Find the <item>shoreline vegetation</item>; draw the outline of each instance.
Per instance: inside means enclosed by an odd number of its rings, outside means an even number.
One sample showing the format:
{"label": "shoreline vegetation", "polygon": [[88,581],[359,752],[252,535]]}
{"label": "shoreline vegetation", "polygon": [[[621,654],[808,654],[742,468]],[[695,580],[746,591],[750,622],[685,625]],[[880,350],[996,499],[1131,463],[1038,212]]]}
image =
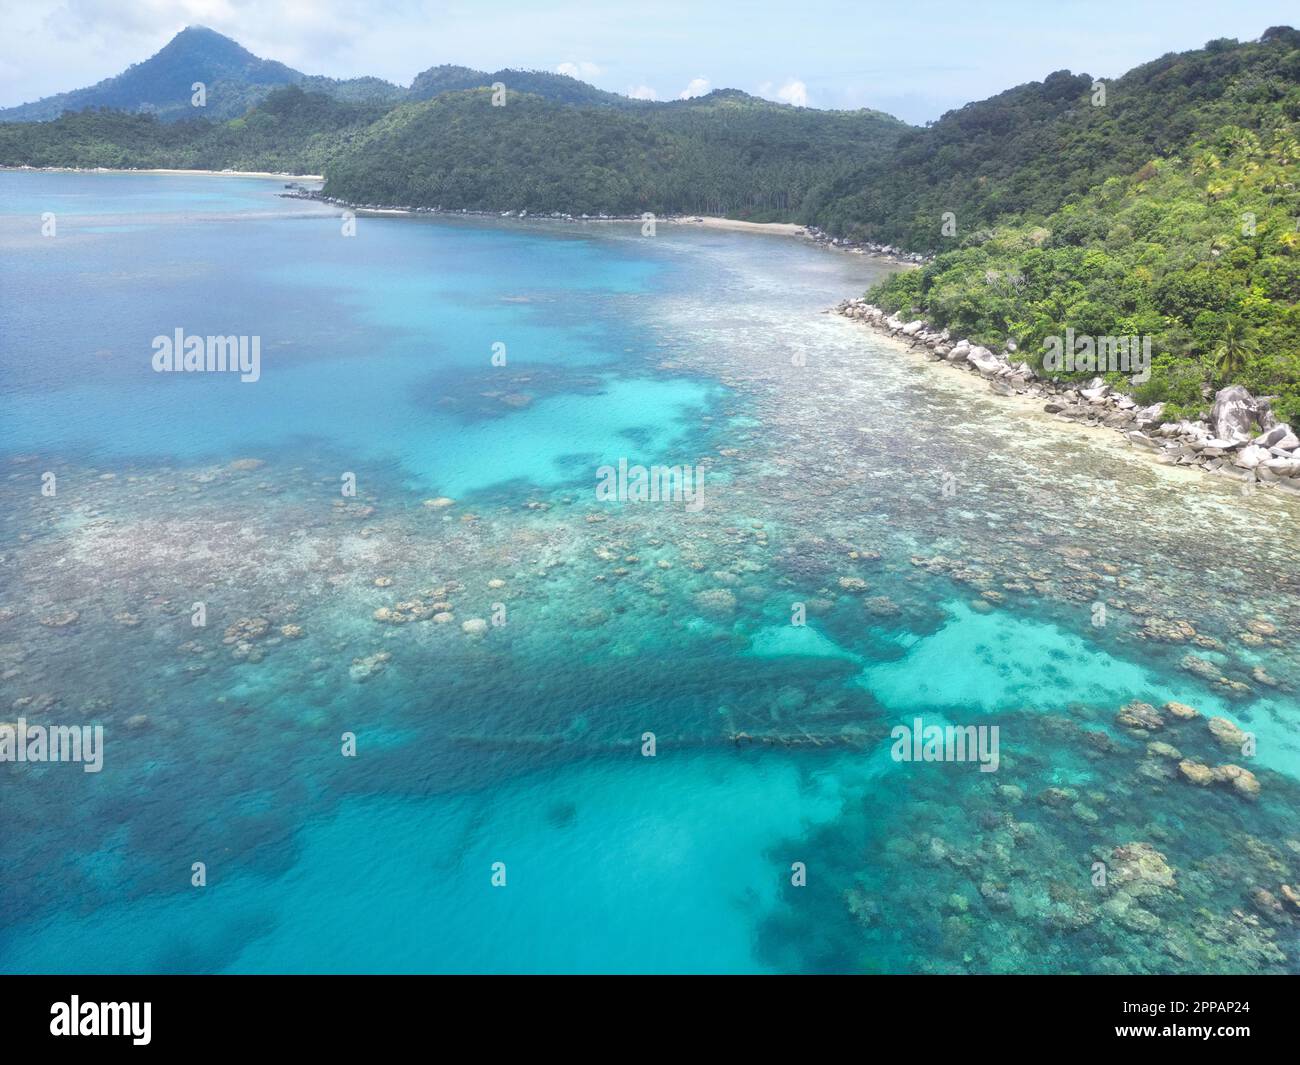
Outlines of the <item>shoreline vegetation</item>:
{"label": "shoreline vegetation", "polygon": [[813,243],[838,250],[875,257],[905,267],[920,266],[932,261],[933,257],[880,243],[834,236],[816,226],[787,222],[761,222],[689,213],[658,215],[648,212],[640,214],[582,213],[555,210],[548,213],[530,213],[527,209],[496,211],[464,208],[448,209],[437,207],[359,203],[325,195],[321,189],[307,189],[301,186],[281,194],[286,198],[308,199],[360,213],[393,215],[463,217],[585,223],[596,222],[640,223],[652,216],[654,221],[674,225],[690,225],[719,230],[804,238]]}
{"label": "shoreline vegetation", "polygon": [[[147,174],[177,176],[248,177],[284,181],[289,190],[280,194],[285,198],[308,199],[366,214],[393,215],[427,215],[544,221],[617,222],[631,223],[644,221],[643,214],[595,214],[554,211],[547,213],[531,213],[526,209],[501,211],[355,203],[340,198],[324,196],[321,189],[308,189],[302,182],[325,182],[325,175],[238,169],[98,167],[9,165],[0,164],[0,172],[29,172],[95,174]],[[923,265],[934,260],[932,255],[908,251],[888,244],[833,235],[814,225],[775,221],[761,222],[718,216],[684,213],[656,216],[655,221],[676,225],[691,225],[712,229],[806,238],[814,243],[856,254],[867,255],[905,266]]]}

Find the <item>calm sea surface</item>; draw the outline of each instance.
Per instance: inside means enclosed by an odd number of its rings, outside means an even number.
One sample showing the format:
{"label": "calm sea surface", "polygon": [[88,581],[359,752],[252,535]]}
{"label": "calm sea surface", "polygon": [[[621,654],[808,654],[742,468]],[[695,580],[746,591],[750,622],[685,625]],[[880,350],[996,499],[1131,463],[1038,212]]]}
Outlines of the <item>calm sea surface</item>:
{"label": "calm sea surface", "polygon": [[[824,310],[883,276],[882,264],[787,239],[660,224],[652,238],[637,225],[361,217],[351,238],[333,209],[280,196],[281,182],[237,177],[0,172],[0,724],[103,726],[103,766],[0,762],[0,970],[195,972],[1300,972],[1300,919],[1288,915],[1282,885],[1300,892],[1300,502],[1157,466],[1105,435],[1012,416],[1001,400]],[[259,376],[153,371],[154,337],[256,337]],[[698,468],[701,504],[599,500],[598,468],[620,463]],[[998,763],[895,760],[891,729],[925,725],[997,728]]]}

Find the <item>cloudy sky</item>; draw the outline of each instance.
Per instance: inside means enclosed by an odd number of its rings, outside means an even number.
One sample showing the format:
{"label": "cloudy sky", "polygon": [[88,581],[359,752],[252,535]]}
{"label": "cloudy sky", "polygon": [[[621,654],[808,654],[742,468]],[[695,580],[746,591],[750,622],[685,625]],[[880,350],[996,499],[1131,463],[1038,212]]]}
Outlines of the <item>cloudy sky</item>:
{"label": "cloudy sky", "polygon": [[344,77],[370,73],[404,85],[430,65],[453,63],[489,70],[511,67],[565,71],[610,91],[663,100],[729,86],[796,105],[829,108],[875,107],[920,124],[950,109],[1063,68],[1108,78],[1166,52],[1184,50],[1216,37],[1256,38],[1269,25],[1298,23],[1296,1],[1235,0],[1230,4],[1196,0],[912,0],[896,2],[650,0],[640,3],[526,0],[282,0],[2,0],[5,32],[0,38],[0,107],[91,84],[151,55],[187,24],[205,25],[229,35],[254,52],[310,73]]}

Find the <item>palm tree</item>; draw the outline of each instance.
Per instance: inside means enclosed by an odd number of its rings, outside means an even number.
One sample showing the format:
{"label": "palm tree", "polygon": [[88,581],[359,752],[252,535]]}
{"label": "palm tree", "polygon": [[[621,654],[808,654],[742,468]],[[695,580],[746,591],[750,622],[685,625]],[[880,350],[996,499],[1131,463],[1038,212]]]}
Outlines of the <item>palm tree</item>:
{"label": "palm tree", "polygon": [[1258,343],[1254,337],[1252,328],[1243,319],[1234,316],[1228,319],[1224,326],[1220,341],[1213,353],[1215,370],[1221,382],[1229,383],[1245,369],[1249,357],[1258,353]]}

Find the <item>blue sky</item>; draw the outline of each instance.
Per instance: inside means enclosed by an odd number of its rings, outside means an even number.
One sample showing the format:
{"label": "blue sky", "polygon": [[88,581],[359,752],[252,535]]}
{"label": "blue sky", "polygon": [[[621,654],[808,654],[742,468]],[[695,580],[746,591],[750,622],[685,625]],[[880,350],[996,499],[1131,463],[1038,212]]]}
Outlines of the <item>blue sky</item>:
{"label": "blue sky", "polygon": [[256,53],[305,71],[343,77],[370,73],[403,84],[429,65],[453,63],[491,70],[506,67],[564,70],[607,90],[664,99],[725,87],[822,108],[874,107],[919,124],[945,111],[1063,68],[1110,78],[1162,53],[1196,47],[1215,37],[1256,38],[1268,25],[1300,23],[1296,1],[1236,0],[1230,4],[1192,0],[989,0],[985,2],[748,2],[563,2],[375,0],[4,0],[0,46],[0,105],[6,106],[94,83],[150,56],[186,24],[203,24],[229,35]]}

